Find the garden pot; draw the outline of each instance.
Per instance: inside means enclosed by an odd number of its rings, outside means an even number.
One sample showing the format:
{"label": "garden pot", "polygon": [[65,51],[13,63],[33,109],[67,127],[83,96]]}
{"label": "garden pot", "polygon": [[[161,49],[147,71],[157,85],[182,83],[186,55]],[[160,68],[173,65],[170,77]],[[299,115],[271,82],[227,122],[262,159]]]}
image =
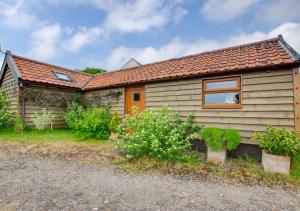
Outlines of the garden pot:
{"label": "garden pot", "polygon": [[207,161],[212,163],[219,164],[223,165],[225,162],[227,152],[226,149],[224,149],[216,151],[212,149],[212,148],[208,146],[207,149]]}
{"label": "garden pot", "polygon": [[281,156],[270,154],[265,151],[263,151],[262,156],[262,164],[265,172],[275,173],[284,174],[288,175],[290,170],[290,157],[288,156]]}

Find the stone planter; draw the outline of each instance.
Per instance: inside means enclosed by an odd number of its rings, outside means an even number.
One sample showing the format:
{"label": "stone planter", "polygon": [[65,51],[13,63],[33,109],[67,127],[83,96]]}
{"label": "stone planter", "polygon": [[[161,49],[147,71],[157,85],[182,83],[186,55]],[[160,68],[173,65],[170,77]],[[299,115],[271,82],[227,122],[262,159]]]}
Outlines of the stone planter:
{"label": "stone planter", "polygon": [[290,157],[288,156],[281,156],[270,154],[264,151],[263,150],[262,157],[262,164],[265,172],[274,173],[284,174],[288,175],[290,170]]}
{"label": "stone planter", "polygon": [[223,149],[218,151],[214,151],[212,148],[208,146],[207,149],[207,161],[213,163],[223,165],[225,162],[227,152],[226,149]]}

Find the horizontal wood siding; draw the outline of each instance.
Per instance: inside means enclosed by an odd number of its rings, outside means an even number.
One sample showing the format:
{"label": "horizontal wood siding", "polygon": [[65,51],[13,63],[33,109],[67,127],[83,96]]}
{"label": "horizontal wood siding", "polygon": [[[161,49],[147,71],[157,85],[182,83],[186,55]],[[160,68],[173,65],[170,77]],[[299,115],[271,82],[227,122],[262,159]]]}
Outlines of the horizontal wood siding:
{"label": "horizontal wood siding", "polygon": [[[125,88],[115,88],[113,89],[109,89],[93,91],[89,91],[84,93],[84,99],[97,95],[98,96],[105,96],[109,93],[112,93],[117,91],[121,91],[121,95],[118,97],[113,97],[113,99],[111,103],[112,107],[110,108],[110,112],[112,113],[117,111],[121,119],[122,118],[124,117],[124,107],[125,103],[124,102],[125,98],[124,96],[125,92]],[[92,105],[93,107],[97,107],[98,106]]]}
{"label": "horizontal wood siding", "polygon": [[[52,123],[53,124],[53,128],[64,128],[66,127],[63,116],[67,110],[67,105],[64,106],[60,105],[54,106],[52,101],[53,100],[49,99],[49,102],[44,103],[44,105],[38,105],[29,101],[25,101],[25,115],[24,119],[26,123],[26,125],[30,127],[30,128],[34,128],[35,126],[32,120],[33,116],[34,118],[35,113],[40,114],[41,114],[44,108],[48,111],[51,111],[55,116],[55,118]],[[31,91],[39,90],[45,92],[51,93],[53,97],[53,93],[57,95],[57,96],[70,95],[79,95],[80,97],[80,93],[74,90],[55,88],[57,87],[32,86],[28,86],[28,85],[21,88],[23,89],[27,89]],[[23,107],[23,103],[20,99],[19,105],[20,103],[20,113],[22,116]],[[19,93],[22,93],[22,89],[21,92]]]}
{"label": "horizontal wood siding", "polygon": [[1,84],[1,88],[5,91],[9,101],[10,109],[12,111],[16,113],[18,112],[18,93],[19,91],[17,83],[11,71],[7,68],[5,71],[2,83]]}
{"label": "horizontal wood siding", "polygon": [[146,95],[146,108],[158,108],[165,105],[170,106],[184,118],[191,112],[195,117],[194,122],[200,124],[207,126],[216,126],[224,128],[235,128],[239,130],[243,137],[243,142],[248,143],[253,143],[250,138],[254,131],[263,131],[269,123],[275,126],[294,130],[295,125],[294,120],[294,103],[293,82],[292,69],[290,70],[276,70],[269,72],[259,72],[245,73],[241,74],[242,84],[242,109],[202,109],[202,89],[201,78],[149,84],[145,85]]}

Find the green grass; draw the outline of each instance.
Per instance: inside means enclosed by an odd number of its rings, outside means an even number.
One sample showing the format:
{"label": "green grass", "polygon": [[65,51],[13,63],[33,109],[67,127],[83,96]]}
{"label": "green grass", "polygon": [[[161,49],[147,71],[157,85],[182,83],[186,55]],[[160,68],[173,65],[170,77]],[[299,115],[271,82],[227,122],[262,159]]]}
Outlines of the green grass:
{"label": "green grass", "polygon": [[299,153],[293,157],[292,162],[291,172],[291,176],[299,180],[300,182],[300,153]]}
{"label": "green grass", "polygon": [[3,141],[7,141],[22,142],[31,143],[52,142],[74,142],[95,143],[99,142],[99,140],[89,139],[83,139],[77,136],[72,130],[66,129],[45,130],[43,131],[32,130],[26,131],[21,134],[16,134],[13,130],[7,129],[8,130],[4,130],[0,131],[0,142]]}

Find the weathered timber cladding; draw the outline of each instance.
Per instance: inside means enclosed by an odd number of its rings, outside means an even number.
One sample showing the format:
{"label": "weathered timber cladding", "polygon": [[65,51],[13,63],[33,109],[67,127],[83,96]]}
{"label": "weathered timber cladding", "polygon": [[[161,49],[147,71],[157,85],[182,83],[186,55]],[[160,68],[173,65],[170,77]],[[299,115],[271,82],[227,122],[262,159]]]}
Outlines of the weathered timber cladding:
{"label": "weathered timber cladding", "polygon": [[[157,108],[166,105],[170,106],[184,118],[191,112],[195,117],[194,123],[209,126],[216,126],[224,128],[235,128],[239,130],[243,137],[243,142],[248,143],[252,143],[250,138],[254,131],[263,131],[268,124],[293,130],[295,129],[294,116],[294,103],[293,80],[292,69],[288,70],[274,70],[270,72],[263,71],[259,72],[245,73],[240,74],[242,81],[242,108],[238,109],[202,109],[202,78],[184,80],[146,84],[145,88],[146,92],[146,108]],[[231,76],[238,76],[238,74]]]}
{"label": "weathered timber cladding", "polygon": [[[62,102],[71,99],[76,99],[80,98],[81,94],[80,92],[74,90],[64,89],[54,87],[46,86],[32,86],[28,85],[21,87],[20,96],[26,88],[28,92],[36,93],[40,93],[45,96],[40,97],[41,103],[38,98],[36,102],[25,98],[25,110],[24,115],[25,113],[24,119],[26,123],[29,127],[34,127],[34,123],[32,122],[32,118],[35,113],[42,113],[43,108],[46,108],[47,110],[52,112],[55,116],[53,123],[53,128],[62,128],[66,127],[63,116],[67,109],[67,102]],[[23,111],[23,99],[21,95],[19,99],[20,113],[22,117]],[[58,104],[57,101],[61,101]]]}
{"label": "weathered timber cladding", "polygon": [[1,88],[6,92],[10,105],[10,110],[16,113],[18,112],[18,97],[19,89],[16,81],[10,69],[7,68],[4,73],[4,75],[3,80],[1,84]]}
{"label": "weathered timber cladding", "polygon": [[[109,89],[93,91],[89,91],[84,93],[84,100],[88,98],[92,98],[94,96],[103,96],[104,101],[105,99],[109,93],[113,93],[117,91],[121,91],[121,93],[119,97],[113,97],[106,100],[112,100],[110,110],[112,113],[116,111],[119,115],[121,119],[122,118],[124,117],[124,99],[125,89],[123,88],[117,88],[113,89]],[[96,106],[92,104],[91,106],[98,107]],[[107,104],[107,102],[104,103]]]}

